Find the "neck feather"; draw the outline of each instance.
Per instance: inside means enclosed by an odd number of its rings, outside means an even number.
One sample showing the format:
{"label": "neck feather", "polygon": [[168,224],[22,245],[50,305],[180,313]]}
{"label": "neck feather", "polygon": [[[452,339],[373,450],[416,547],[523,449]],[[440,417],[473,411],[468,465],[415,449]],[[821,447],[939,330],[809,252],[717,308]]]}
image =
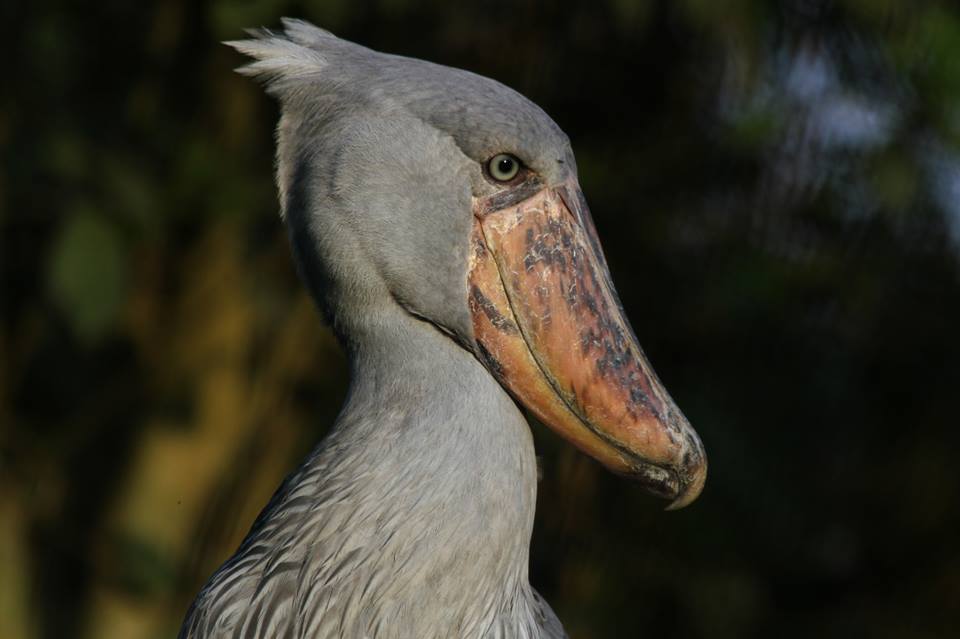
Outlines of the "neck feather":
{"label": "neck feather", "polygon": [[[210,592],[208,599],[246,599],[245,610],[277,610],[269,627],[305,636],[447,637],[541,636],[544,611],[527,578],[529,544],[535,507],[536,463],[529,426],[511,399],[471,354],[426,322],[415,319],[398,309],[367,324],[351,353],[352,381],[348,399],[331,433],[278,491],[235,556],[213,577],[195,607],[209,590],[233,592]],[[236,612],[235,627],[259,622]]]}

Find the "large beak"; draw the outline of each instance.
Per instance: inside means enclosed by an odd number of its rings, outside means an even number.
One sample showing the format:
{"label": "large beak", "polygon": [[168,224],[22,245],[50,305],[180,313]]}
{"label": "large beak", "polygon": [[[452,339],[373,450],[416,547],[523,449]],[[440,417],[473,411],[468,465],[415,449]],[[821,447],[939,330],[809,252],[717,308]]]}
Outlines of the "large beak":
{"label": "large beak", "polygon": [[700,494],[705,480],[707,465],[702,443],[654,373],[638,343],[616,296],[586,203],[577,184],[572,181],[557,187],[524,189],[522,201],[501,195],[475,200],[469,275],[470,302],[479,357],[514,397],[550,427],[615,472],[638,479],[652,494],[671,499],[670,509],[684,507]]}

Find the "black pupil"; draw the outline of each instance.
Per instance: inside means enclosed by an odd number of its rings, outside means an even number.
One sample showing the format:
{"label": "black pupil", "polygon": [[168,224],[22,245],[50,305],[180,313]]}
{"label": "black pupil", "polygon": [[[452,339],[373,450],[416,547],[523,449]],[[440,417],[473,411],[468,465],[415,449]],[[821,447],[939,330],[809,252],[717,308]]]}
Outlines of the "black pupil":
{"label": "black pupil", "polygon": [[509,174],[512,170],[514,165],[514,161],[510,158],[506,157],[498,161],[497,167],[499,172],[504,175]]}

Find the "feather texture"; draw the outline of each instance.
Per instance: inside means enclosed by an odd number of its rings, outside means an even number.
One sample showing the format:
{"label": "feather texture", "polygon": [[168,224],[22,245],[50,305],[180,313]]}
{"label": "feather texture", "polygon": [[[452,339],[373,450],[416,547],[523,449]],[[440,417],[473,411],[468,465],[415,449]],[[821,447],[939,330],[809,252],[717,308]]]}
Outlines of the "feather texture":
{"label": "feather texture", "polygon": [[347,405],[330,435],[276,493],[235,555],[214,575],[193,604],[181,632],[181,639],[374,637],[378,639],[424,638],[565,637],[553,612],[528,584],[528,550],[535,503],[536,465],[529,428],[513,402],[473,357],[430,325],[400,314],[390,320],[390,338],[404,344],[402,355],[375,348],[362,357]]}

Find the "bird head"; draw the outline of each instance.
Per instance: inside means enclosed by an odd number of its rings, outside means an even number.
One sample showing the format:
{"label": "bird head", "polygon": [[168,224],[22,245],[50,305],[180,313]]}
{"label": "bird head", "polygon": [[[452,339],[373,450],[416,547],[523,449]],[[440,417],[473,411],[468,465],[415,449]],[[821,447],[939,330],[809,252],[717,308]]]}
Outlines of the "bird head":
{"label": "bird head", "polygon": [[390,305],[426,321],[475,355],[508,392],[540,420],[614,472],[634,478],[651,493],[671,500],[673,509],[689,504],[700,493],[707,473],[703,445],[651,368],[622,310],[579,181],[569,139],[545,112],[520,94],[495,81],[470,72],[366,49],[299,20],[284,20],[284,32],[256,31],[251,39],[227,43],[255,60],[239,71],[265,80],[268,92],[280,100],[282,116],[278,128],[277,177],[281,203],[300,271],[341,340],[350,348]]}

